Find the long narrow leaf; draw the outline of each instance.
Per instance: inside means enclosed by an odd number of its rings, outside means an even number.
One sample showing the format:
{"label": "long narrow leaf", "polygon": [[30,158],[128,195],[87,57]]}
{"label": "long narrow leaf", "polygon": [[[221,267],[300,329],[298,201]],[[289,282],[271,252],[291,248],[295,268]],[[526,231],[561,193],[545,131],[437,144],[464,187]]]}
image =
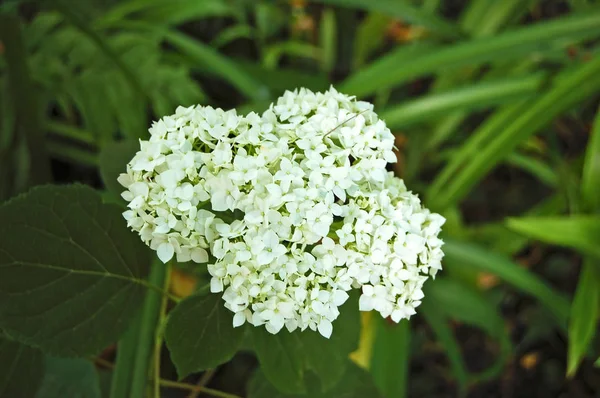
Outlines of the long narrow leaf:
{"label": "long narrow leaf", "polygon": [[194,63],[203,64],[210,73],[220,77],[229,82],[250,98],[257,100],[263,100],[269,98],[269,91],[266,85],[254,79],[237,66],[235,62],[221,54],[211,47],[185,34],[174,30],[161,28],[154,25],[142,22],[123,22],[118,25],[153,33],[161,37]]}
{"label": "long narrow leaf", "polygon": [[409,322],[405,319],[398,324],[392,324],[378,316],[376,319],[376,333],[370,367],[374,380],[376,384],[386,397],[403,398],[407,396],[408,371],[410,356],[410,338],[411,334]]}
{"label": "long narrow leaf", "polygon": [[571,216],[520,218],[512,218],[507,221],[507,226],[515,231],[541,241],[552,244],[569,247],[583,252],[596,257],[600,259],[600,216],[573,215]]}
{"label": "long narrow leaf", "polygon": [[446,256],[444,260],[448,267],[461,267],[472,270],[489,272],[524,292],[535,297],[547,307],[555,316],[561,326],[566,328],[569,311],[569,302],[560,294],[552,289],[543,281],[527,270],[514,263],[508,258],[472,244],[446,239],[444,247],[444,251]]}
{"label": "long narrow leaf", "polygon": [[381,117],[390,128],[397,128],[426,120],[453,110],[466,110],[479,109],[494,105],[510,102],[519,99],[523,99],[534,95],[541,87],[545,79],[545,75],[540,73],[528,76],[480,83],[464,87],[455,88],[447,92],[425,96],[383,111]]}
{"label": "long narrow leaf", "polygon": [[441,17],[410,5],[408,1],[400,0],[379,0],[375,1],[369,0],[315,0],[313,1],[331,5],[337,5],[345,7],[355,8],[383,13],[410,22],[422,25],[446,37],[452,38],[456,38],[462,35],[459,28],[457,26]]}
{"label": "long narrow leaf", "polygon": [[583,200],[586,206],[597,211],[600,211],[600,108],[596,114],[589,142],[586,151],[582,177],[581,186]]}
{"label": "long narrow leaf", "polygon": [[559,81],[546,93],[520,114],[517,118],[500,130],[494,140],[480,149],[477,153],[465,166],[435,198],[434,206],[442,209],[458,202],[492,169],[520,143],[543,128],[556,117],[600,90],[600,56],[582,65]]}
{"label": "long narrow leaf", "polygon": [[600,276],[597,266],[594,262],[598,262],[598,260],[590,258],[586,258],[583,269],[580,275],[571,310],[568,333],[569,338],[567,368],[567,376],[573,376],[586,353],[588,347],[594,336],[598,319],[600,315]]}
{"label": "long narrow leaf", "polygon": [[515,59],[551,48],[558,42],[565,46],[569,44],[569,40],[583,40],[600,36],[600,9],[596,8],[585,14],[570,16],[513,30],[496,36],[467,41],[452,45],[440,46],[432,49],[427,53],[409,60],[398,62],[398,53],[402,53],[406,50],[401,47],[371,64],[344,81],[340,88],[341,91],[359,96],[363,96],[371,94],[382,88],[396,86],[416,77],[458,66],[475,65],[484,62]]}

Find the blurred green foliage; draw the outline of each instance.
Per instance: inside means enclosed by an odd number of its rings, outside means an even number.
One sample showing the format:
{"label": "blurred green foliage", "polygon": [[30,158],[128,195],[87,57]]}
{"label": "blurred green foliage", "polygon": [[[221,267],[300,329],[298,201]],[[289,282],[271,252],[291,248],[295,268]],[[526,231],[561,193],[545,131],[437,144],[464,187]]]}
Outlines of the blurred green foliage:
{"label": "blurred green foliage", "polygon": [[[342,91],[374,102],[378,112],[398,137],[399,161],[394,170],[434,209],[448,218],[445,230],[445,268],[436,282],[430,282],[416,321],[393,326],[384,321],[374,322],[375,339],[365,354],[380,390],[388,397],[476,395],[479,385],[512,377],[508,369],[521,366],[519,359],[537,348],[560,344],[561,377],[574,378],[581,363],[588,370],[600,353],[596,338],[600,305],[600,116],[596,116],[600,87],[600,6],[596,1],[486,0],[334,0],[302,1],[198,0],[49,1],[0,3],[0,199],[6,199],[42,182],[79,180],[98,185],[100,172],[109,190],[116,189],[112,180],[152,120],[173,112],[178,105],[206,104],[245,111],[263,109],[285,90],[303,86],[317,91],[332,84]],[[552,395],[569,389],[555,380],[544,391]],[[485,343],[474,351],[469,345],[464,330]],[[524,323],[524,331],[517,333],[517,323]],[[440,351],[448,358],[438,365]],[[19,350],[7,341],[6,350]],[[486,365],[473,370],[473,362]],[[446,395],[434,389],[442,385]]]}

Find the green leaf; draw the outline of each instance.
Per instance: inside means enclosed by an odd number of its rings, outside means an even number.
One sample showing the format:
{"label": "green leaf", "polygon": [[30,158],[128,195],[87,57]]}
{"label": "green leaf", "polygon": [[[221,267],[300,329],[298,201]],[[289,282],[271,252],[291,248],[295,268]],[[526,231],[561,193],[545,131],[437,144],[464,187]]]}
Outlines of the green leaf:
{"label": "green leaf", "polygon": [[93,364],[88,360],[84,359],[51,357],[47,356],[45,360],[45,372],[42,384],[35,398],[62,398],[66,397],[75,398],[100,398],[101,396],[98,374]]}
{"label": "green leaf", "polygon": [[409,320],[403,320],[398,324],[392,323],[380,316],[376,316],[376,331],[371,360],[370,365],[370,370],[376,384],[386,397],[391,397],[402,398],[407,396],[408,382],[408,376],[410,360],[410,344],[411,334]]}
{"label": "green leaf", "polygon": [[431,300],[426,300],[421,305],[419,309],[425,318],[428,324],[436,335],[438,341],[442,346],[445,351],[451,366],[452,372],[458,383],[458,396],[465,396],[467,390],[469,374],[462,356],[461,348],[454,334],[447,321],[443,315],[440,306],[436,306]]}
{"label": "green leaf", "polygon": [[[270,382],[280,391],[289,394],[325,392],[333,388],[343,375],[346,367],[348,355],[358,347],[360,328],[360,319],[356,301],[352,295],[348,302],[341,307],[338,319],[333,322],[333,331],[330,340],[311,330],[288,332],[284,330],[274,335],[270,334],[262,327],[252,329],[254,346],[262,371]],[[317,387],[310,377],[315,376],[320,380],[320,387]]]}
{"label": "green leaf", "polygon": [[128,65],[122,60],[120,56],[94,28],[76,10],[77,7],[73,7],[73,4],[68,3],[63,0],[52,2],[52,5],[65,19],[79,30],[93,42],[98,48],[121,72],[126,78],[134,90],[138,91],[144,98],[148,98],[148,94],[144,89],[138,77]]}
{"label": "green leaf", "polygon": [[375,385],[369,373],[365,371],[352,362],[348,362],[345,366],[346,370],[343,376],[335,386],[330,390],[324,393],[304,394],[286,394],[279,391],[269,381],[260,370],[255,373],[250,383],[248,390],[248,398],[346,398],[381,398],[382,396]]}
{"label": "green leaf", "polygon": [[325,72],[330,73],[335,66],[336,58],[337,41],[336,30],[335,12],[330,9],[325,9],[322,14],[320,25],[320,31],[321,61],[321,70]]}
{"label": "green leaf", "polygon": [[511,102],[517,99],[532,97],[541,87],[545,79],[545,74],[535,74],[529,76],[514,78],[508,78],[496,81],[487,81],[463,87],[454,87],[446,92],[427,95],[387,109],[381,112],[380,116],[392,130],[419,122],[427,121],[439,115],[443,115],[451,111],[480,109],[495,105]]}
{"label": "green leaf", "polygon": [[595,334],[598,320],[600,315],[600,276],[596,267],[592,263],[597,260],[586,258],[584,264],[577,287],[571,309],[568,332],[568,349],[567,374],[570,378],[574,375],[590,344]]}
{"label": "green leaf", "polygon": [[136,152],[140,150],[140,146],[138,142],[125,140],[127,141],[113,142],[107,144],[102,147],[99,157],[100,175],[105,186],[108,190],[119,198],[124,189],[117,181],[120,174],[126,172],[126,166],[133,158]]}
{"label": "green leaf", "polygon": [[43,353],[39,350],[5,338],[0,332],[0,397],[33,397],[40,386],[44,372],[44,360]]}
{"label": "green leaf", "polygon": [[441,17],[427,12],[419,8],[412,6],[408,1],[400,0],[379,0],[375,1],[363,0],[314,0],[318,2],[331,5],[338,5],[340,6],[380,12],[415,24],[422,25],[446,37],[454,38],[462,36],[460,30],[457,26]]}
{"label": "green leaf", "polygon": [[454,67],[478,64],[498,60],[507,61],[553,48],[558,41],[563,46],[570,44],[569,40],[582,40],[600,36],[600,9],[596,8],[584,14],[569,16],[551,21],[528,26],[490,37],[461,42],[452,45],[436,46],[418,56],[408,59],[403,55],[410,46],[402,46],[351,76],[339,86],[340,91],[363,97],[384,88],[392,87],[406,82],[413,78]]}
{"label": "green leaf", "polygon": [[598,109],[594,122],[593,127],[586,151],[583,169],[581,185],[582,196],[586,206],[594,210],[600,210],[600,130],[600,109]]}
{"label": "green leaf", "polygon": [[[492,169],[522,142],[539,131],[559,115],[567,111],[580,102],[595,94],[600,87],[600,57],[581,65],[552,82],[554,86],[530,106],[519,112],[516,117],[507,124],[499,126],[497,130],[490,130],[493,134],[493,139],[484,145],[480,146],[478,152],[468,160],[452,179],[440,191],[439,184],[434,183],[438,190],[429,192],[430,198],[435,199],[429,204],[435,208],[442,209],[457,203]],[[481,140],[476,131],[473,136],[473,140]]]}
{"label": "green leaf", "polygon": [[39,347],[51,354],[63,356],[79,356],[94,355],[118,338],[126,328],[131,317],[139,308],[148,284],[143,279],[149,262],[147,249],[140,239],[128,230],[117,206],[103,204],[98,193],[85,185],[45,186],[36,188],[12,200],[0,207],[0,284],[0,327],[13,337],[25,343]]}
{"label": "green leaf", "polygon": [[433,305],[440,305],[440,312],[447,317],[465,322],[481,329],[498,341],[500,347],[498,357],[495,362],[486,369],[470,377],[474,381],[488,380],[499,376],[511,351],[511,343],[504,320],[494,305],[480,293],[465,285],[450,279],[439,279],[426,285],[425,299]]}
{"label": "green leaf", "polygon": [[176,367],[180,379],[191,373],[213,368],[231,359],[241,345],[244,334],[244,328],[234,328],[232,323],[233,319],[233,313],[224,307],[224,302],[220,295],[211,293],[204,295],[196,294],[179,303],[169,315],[165,333],[165,338],[172,360]]}
{"label": "green leaf", "polygon": [[488,250],[479,246],[450,239],[445,239],[444,251],[445,255],[444,261],[447,266],[466,269],[471,271],[478,271],[489,272],[524,292],[535,297],[547,307],[556,317],[560,325],[566,327],[569,310],[569,303],[562,295],[552,289],[543,281],[526,269],[521,267],[506,257]]}
{"label": "green leaf", "polygon": [[512,218],[506,222],[507,227],[517,232],[537,240],[552,244],[569,247],[600,258],[600,221],[600,216],[574,215],[568,216]]}

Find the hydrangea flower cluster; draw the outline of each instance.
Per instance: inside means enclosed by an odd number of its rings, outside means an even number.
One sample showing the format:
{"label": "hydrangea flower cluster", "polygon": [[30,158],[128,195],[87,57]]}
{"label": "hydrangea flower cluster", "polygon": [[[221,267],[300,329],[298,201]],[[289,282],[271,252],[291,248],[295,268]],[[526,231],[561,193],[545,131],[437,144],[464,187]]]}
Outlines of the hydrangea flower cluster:
{"label": "hydrangea flower cluster", "polygon": [[222,294],[226,307],[234,313],[234,326],[250,323],[277,334],[284,326],[290,331],[312,329],[329,338],[340,307],[349,297],[347,292],[354,288],[362,289],[359,308],[364,311],[375,310],[397,322],[412,315],[423,296],[423,283],[441,268],[442,242],[438,237],[444,218],[422,207],[417,196],[407,190],[402,180],[386,170],[386,164],[396,161],[393,135],[367,102],[358,101],[331,88],[326,93],[314,93],[305,89],[285,93],[261,115],[254,113],[242,116],[235,112],[201,106],[179,107],[174,114],[152,124],[149,141],[141,141],[141,148],[118,180],[127,189],[122,196],[130,203],[123,217],[165,263],[175,256],[177,261],[206,263],[211,277],[211,292]]}

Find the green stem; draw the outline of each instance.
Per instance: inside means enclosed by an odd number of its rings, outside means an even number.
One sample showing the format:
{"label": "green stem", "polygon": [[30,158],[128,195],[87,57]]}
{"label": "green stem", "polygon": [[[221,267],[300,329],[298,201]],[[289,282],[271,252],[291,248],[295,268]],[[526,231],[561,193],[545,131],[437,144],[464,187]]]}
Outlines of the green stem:
{"label": "green stem", "polygon": [[[159,313],[164,295],[152,290],[147,292],[141,315],[139,332],[137,338],[136,344],[137,348],[133,364],[133,373],[131,379],[131,390],[128,398],[144,398],[147,396],[146,391],[148,386],[149,364],[154,346],[154,340],[156,329],[158,325]],[[163,287],[168,276],[168,264],[162,264],[157,262],[153,263],[149,277],[149,284],[155,286]]]}
{"label": "green stem", "polygon": [[183,389],[191,391],[198,391],[211,396],[222,398],[242,398],[236,395],[227,393],[217,390],[205,387],[199,386],[183,383],[162,379],[160,379],[160,385],[162,386]]}
{"label": "green stem", "polygon": [[139,311],[131,321],[130,326],[117,345],[117,353],[115,366],[112,377],[110,397],[113,398],[127,397],[129,394],[129,389],[131,381],[132,366],[134,361],[135,353],[137,346],[136,342],[138,337],[140,326],[140,315]]}
{"label": "green stem", "polygon": [[[161,303],[155,336],[154,349],[154,370],[153,374],[154,386],[154,394],[155,398],[160,398],[160,387],[159,383],[160,377],[160,369],[161,351],[166,320],[166,313],[168,300],[168,296],[162,296]],[[171,273],[169,262],[165,265],[168,267],[166,276],[164,279],[164,290],[167,291],[169,286]]]}

